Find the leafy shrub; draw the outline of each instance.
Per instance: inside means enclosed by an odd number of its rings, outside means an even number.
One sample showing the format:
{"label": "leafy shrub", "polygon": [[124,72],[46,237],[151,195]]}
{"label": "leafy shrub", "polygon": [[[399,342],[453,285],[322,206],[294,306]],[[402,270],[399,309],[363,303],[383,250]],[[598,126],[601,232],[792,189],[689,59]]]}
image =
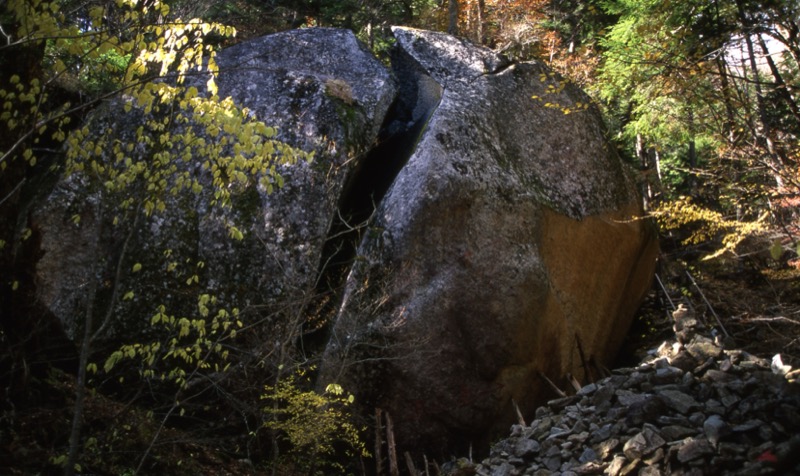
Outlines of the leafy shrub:
{"label": "leafy shrub", "polygon": [[275,432],[274,441],[279,445],[288,445],[289,449],[285,460],[277,463],[287,465],[304,474],[327,474],[326,470],[342,473],[346,470],[336,458],[343,457],[352,461],[353,457],[369,455],[359,433],[359,429],[352,423],[348,407],[354,402],[353,394],[345,394],[344,390],[339,384],[329,384],[323,393],[303,389],[307,384],[306,371],[300,369],[294,374],[279,380],[274,386],[266,385],[262,400],[268,403],[262,408],[265,416],[264,427]]}

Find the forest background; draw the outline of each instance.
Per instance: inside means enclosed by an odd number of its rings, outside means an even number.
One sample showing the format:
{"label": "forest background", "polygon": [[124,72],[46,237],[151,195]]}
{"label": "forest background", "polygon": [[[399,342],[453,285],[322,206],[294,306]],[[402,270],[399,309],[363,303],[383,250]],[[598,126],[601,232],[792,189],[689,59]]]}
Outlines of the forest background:
{"label": "forest background", "polygon": [[[157,80],[169,74],[179,78],[198,68],[214,72],[213,51],[246,39],[291,28],[327,26],[349,28],[383,60],[391,47],[391,24],[445,31],[499,51],[513,59],[541,61],[586,90],[604,113],[610,139],[637,172],[646,211],[661,226],[663,254],[655,292],[643,310],[632,338],[657,338],[677,300],[686,301],[704,315],[722,319],[740,344],[762,354],[782,352],[786,363],[800,365],[798,275],[799,259],[800,134],[800,4],[790,0],[226,0],[53,0],[1,0],[0,5],[0,367],[3,395],[0,461],[12,475],[43,472],[129,474],[163,471],[188,474],[223,465],[230,474],[267,470],[281,474],[354,469],[350,464],[367,458],[359,426],[348,419],[346,389],[333,386],[320,394],[307,384],[314,362],[282,361],[256,373],[266,387],[241,371],[243,361],[218,345],[221,339],[251,340],[234,310],[215,310],[217,338],[209,340],[197,321],[173,322],[153,316],[153,324],[189,340],[198,357],[174,356],[153,393],[154,370],[140,364],[166,352],[142,343],[127,343],[115,351],[90,346],[106,325],[99,309],[94,323],[88,318],[75,362],[65,364],[46,359],[48,325],[36,310],[34,273],[37,257],[36,230],[28,226],[25,204],[43,188],[52,172],[101,176],[109,195],[144,184],[147,193],[122,205],[125,220],[160,212],[173,157],[166,153],[160,166],[127,162],[125,144],[115,145],[123,167],[107,171],[95,158],[113,140],[90,137],[81,122],[104,101],[127,94],[144,114],[171,105],[209,126],[224,119],[230,127],[214,136],[247,137],[251,148],[231,154],[221,149],[193,150],[194,156],[225,171],[214,178],[220,206],[226,206],[225,190],[252,169],[264,170],[268,185],[281,186],[273,165],[305,157],[274,139],[274,131],[221,98],[199,98],[194,90]],[[211,367],[230,375],[228,384],[215,380],[216,397],[186,402],[187,381]],[[217,422],[220,399],[241,416],[234,422]],[[161,141],[188,142],[182,131],[166,131]],[[214,296],[199,296],[200,313],[214,307]],[[127,298],[124,290],[115,288],[111,300]],[[200,185],[187,179],[182,185],[189,191]],[[232,387],[248,389],[234,395],[226,392]],[[165,129],[153,118],[152,131]],[[109,384],[128,378],[126,386]]]}

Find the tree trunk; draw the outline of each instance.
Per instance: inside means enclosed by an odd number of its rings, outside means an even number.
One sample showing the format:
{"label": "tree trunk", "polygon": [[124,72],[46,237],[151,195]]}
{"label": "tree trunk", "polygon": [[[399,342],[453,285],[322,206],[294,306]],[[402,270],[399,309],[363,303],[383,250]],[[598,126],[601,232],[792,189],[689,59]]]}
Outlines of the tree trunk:
{"label": "tree trunk", "polygon": [[800,64],[800,27],[797,22],[793,22],[785,17],[782,22],[777,25],[777,34],[772,35],[775,39],[781,42],[787,49],[793,58],[796,64]]}
{"label": "tree trunk", "polygon": [[688,145],[688,165],[690,169],[689,184],[689,192],[691,196],[695,196],[697,191],[697,177],[696,170],[698,166],[698,162],[696,148],[694,111],[690,108],[687,116],[689,132],[690,135]]}
{"label": "tree trunk", "polygon": [[448,33],[452,35],[458,35],[458,27],[459,5],[458,0],[449,0],[448,7]]}
{"label": "tree trunk", "polygon": [[721,91],[722,97],[725,107],[726,119],[723,128],[729,146],[735,144],[735,135],[734,131],[735,127],[735,109],[730,92],[731,90],[730,82],[727,71],[727,65],[723,56],[721,54],[716,61],[721,84]]}
{"label": "tree trunk", "polygon": [[376,465],[376,476],[383,476],[383,464],[382,451],[383,439],[382,410],[379,408],[375,408],[375,450],[374,457]]}
{"label": "tree trunk", "polygon": [[661,179],[659,159],[657,151],[652,147],[647,147],[644,138],[641,134],[637,134],[635,144],[636,154],[640,161],[640,169],[642,178],[641,193],[645,210],[649,210],[652,204],[657,198],[661,190]]}
{"label": "tree trunk", "polygon": [[759,133],[756,128],[757,141],[765,146],[768,156],[768,165],[772,171],[776,184],[779,189],[783,187],[783,177],[782,179],[783,166],[781,158],[776,150],[772,137],[772,131],[767,117],[765,100],[754,49],[752,38],[750,34],[751,30],[751,25],[744,8],[743,0],[737,0],[736,2],[738,9],[739,19],[743,27],[745,44],[747,49],[747,54],[751,71],[753,75],[752,79],[756,94],[756,103],[761,130]]}
{"label": "tree trunk", "polygon": [[389,472],[390,476],[399,476],[399,468],[397,459],[396,446],[393,425],[393,421],[390,414],[385,412],[386,420],[386,430],[388,451],[389,463]]}
{"label": "tree trunk", "polygon": [[[86,310],[82,341],[80,346],[78,370],[75,384],[76,388],[75,401],[72,417],[72,422],[68,446],[68,455],[64,471],[65,476],[70,476],[74,474],[80,447],[80,439],[86,391],[87,371],[88,359],[91,352],[91,344],[95,337],[94,322],[94,306],[97,295],[97,280],[94,266],[91,266],[88,278],[88,291],[86,297]],[[102,214],[98,205],[96,216],[96,224],[94,233],[95,239],[99,241],[102,231]],[[106,316],[110,315],[114,305],[113,298]],[[95,242],[95,252],[99,251],[99,243]]]}
{"label": "tree trunk", "polygon": [[477,5],[477,40],[480,45],[484,45],[486,42],[486,38],[485,25],[486,21],[485,12],[485,0],[478,0]]}
{"label": "tree trunk", "polygon": [[642,176],[642,183],[640,192],[643,198],[645,210],[649,210],[652,199],[652,189],[650,185],[649,175],[650,171],[649,162],[647,157],[647,153],[645,148],[643,136],[639,133],[636,137],[635,145],[636,155],[640,162],[640,168]]}
{"label": "tree trunk", "polygon": [[374,34],[373,30],[372,23],[371,21],[367,22],[365,29],[368,40],[368,43],[370,50],[374,50]]}
{"label": "tree trunk", "polygon": [[84,326],[84,335],[81,343],[78,373],[76,380],[76,388],[75,403],[72,416],[72,423],[69,440],[68,456],[64,470],[65,476],[72,476],[75,471],[80,443],[80,437],[85,399],[86,389],[86,374],[88,362],[88,358],[91,349],[94,303],[96,296],[97,283],[94,275],[89,277],[89,290],[87,298],[87,308]]}
{"label": "tree trunk", "polygon": [[[76,393],[72,424],[69,442],[69,450],[65,472],[66,476],[72,476],[77,461],[86,390],[88,358],[91,352],[92,343],[104,334],[113,319],[122,284],[123,268],[126,261],[128,249],[132,238],[137,234],[141,210],[138,206],[135,210],[134,221],[121,246],[115,269],[112,285],[112,289],[104,316],[97,329],[94,329],[95,303],[97,295],[97,277],[93,267],[88,279],[87,308],[84,326],[84,333],[79,353],[79,364],[76,380]],[[99,242],[103,229],[103,217],[102,206],[98,205],[96,211],[96,225],[94,235],[96,241],[94,247],[99,257]],[[100,204],[105,200],[101,195]]]}
{"label": "tree trunk", "polygon": [[769,52],[767,45],[763,37],[759,34],[757,37],[759,44],[771,73],[775,81],[775,86],[779,96],[787,105],[795,118],[800,124],[800,110],[789,89]]}

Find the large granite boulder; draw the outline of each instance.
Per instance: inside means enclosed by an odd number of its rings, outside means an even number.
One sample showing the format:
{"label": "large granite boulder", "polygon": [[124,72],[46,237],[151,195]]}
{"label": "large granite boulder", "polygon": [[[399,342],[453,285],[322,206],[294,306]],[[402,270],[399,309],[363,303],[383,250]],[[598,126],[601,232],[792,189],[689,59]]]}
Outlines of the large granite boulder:
{"label": "large granite boulder", "polygon": [[[33,219],[41,233],[44,256],[37,267],[40,298],[74,335],[80,328],[92,276],[98,284],[96,312],[114,321],[98,336],[129,339],[146,328],[158,305],[191,318],[203,293],[213,293],[224,306],[241,308],[243,320],[262,324],[263,345],[247,350],[258,357],[275,354],[276,346],[291,346],[298,326],[308,326],[312,295],[324,289],[344,292],[329,295],[335,317],[329,337],[322,361],[320,386],[334,380],[356,394],[365,416],[382,407],[394,418],[398,446],[436,456],[484,440],[494,428],[506,429],[516,403],[525,414],[551,392],[542,377],[558,380],[568,372],[580,379],[592,364],[607,364],[617,350],[653,273],[656,239],[643,220],[635,187],[623,163],[605,141],[601,121],[585,95],[538,63],[513,64],[490,51],[439,33],[397,28],[391,73],[346,31],[329,29],[290,31],[240,44],[219,53],[219,96],[229,96],[280,130],[279,139],[315,154],[316,159],[279,168],[286,185],[271,194],[255,185],[235,191],[230,208],[211,207],[209,191],[179,196],[163,212],[113,225],[112,218],[128,214],[109,209],[87,177],[75,176],[60,182]],[[99,130],[113,129],[122,137],[134,130],[136,116],[121,114],[122,105],[111,104],[90,123]],[[245,233],[242,241],[227,239],[231,222]],[[131,299],[113,299],[114,288]]]}
{"label": "large granite boulder", "polygon": [[[198,294],[210,293],[218,297],[220,306],[240,308],[247,320],[284,319],[287,313],[296,318],[290,325],[302,324],[301,304],[314,292],[322,253],[344,184],[358,165],[363,153],[373,144],[396,93],[395,83],[387,69],[347,30],[321,28],[293,31],[267,36],[225,49],[217,55],[219,97],[230,97],[269,125],[278,128],[277,139],[315,155],[311,162],[302,161],[277,168],[286,185],[270,194],[257,184],[235,192],[229,209],[210,206],[214,191],[181,194],[171,200],[164,211],[147,218],[140,213],[137,225],[131,226],[132,219],[121,226],[110,225],[114,216],[131,217],[102,203],[90,179],[75,175],[59,183],[34,218],[42,233],[43,257],[38,265],[40,298],[65,322],[67,330],[74,336],[85,315],[87,283],[92,275],[100,276],[98,313],[106,314],[106,304],[116,282],[123,292],[134,291],[132,300],[117,300],[113,322],[101,336],[118,341],[120,336],[134,336],[148,326],[149,318],[162,303],[169,313],[191,317],[196,314]],[[111,103],[91,118],[90,127],[96,130],[111,128],[121,136],[132,134],[142,119],[134,113],[123,113],[123,103]],[[244,233],[243,241],[228,238],[230,222]],[[189,78],[203,91],[206,78]],[[141,272],[130,273],[133,263],[141,263]],[[197,167],[198,163],[190,162],[180,167]],[[116,268],[124,251],[122,267]],[[186,280],[199,274],[197,282]]]}
{"label": "large granite boulder", "polygon": [[434,456],[446,456],[454,449],[464,454],[469,444],[483,442],[493,430],[505,431],[514,418],[514,402],[527,414],[546,398],[554,395],[543,377],[559,382],[567,373],[584,380],[585,369],[611,362],[652,279],[657,249],[655,234],[643,220],[634,182],[615,151],[607,144],[599,115],[582,92],[538,63],[509,64],[491,51],[439,33],[395,27],[400,90],[417,91],[416,101],[408,101],[407,117],[422,104],[432,105],[415,149],[377,209],[375,220],[360,246],[325,356],[323,379],[340,382],[367,406],[381,408],[393,416],[398,445]]}

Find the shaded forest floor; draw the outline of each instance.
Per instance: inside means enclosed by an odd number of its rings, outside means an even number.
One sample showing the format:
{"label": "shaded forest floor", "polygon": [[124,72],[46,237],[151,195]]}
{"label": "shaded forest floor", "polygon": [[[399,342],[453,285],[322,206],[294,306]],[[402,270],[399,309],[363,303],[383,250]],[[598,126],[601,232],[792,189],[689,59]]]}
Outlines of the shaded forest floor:
{"label": "shaded forest floor", "polygon": [[[75,377],[53,367],[46,378],[32,380],[29,385],[30,397],[24,406],[19,405],[2,416],[5,421],[0,431],[0,475],[59,475],[64,473],[59,460],[66,458],[75,394]],[[75,474],[108,475],[133,475],[140,459],[153,440],[153,436],[159,429],[159,421],[149,416],[147,410],[91,392],[86,398],[82,431],[87,437],[84,444],[80,470]],[[236,453],[242,448],[225,447],[226,440],[221,435],[182,431],[174,428],[164,428],[150,451],[147,467],[138,474],[203,475],[233,476],[258,474],[249,462]]]}
{"label": "shaded forest floor", "polygon": [[780,354],[784,363],[795,368],[800,367],[800,266],[792,262],[777,262],[761,255],[730,261],[721,260],[711,261],[693,260],[686,262],[664,254],[659,266],[653,288],[641,307],[621,353],[617,366],[633,365],[639,361],[645,353],[673,335],[671,313],[679,303],[684,303],[704,321],[707,327],[725,331],[731,336],[736,347],[763,358],[771,359],[775,354]]}
{"label": "shaded forest floor", "polygon": [[[780,352],[785,364],[800,368],[800,269],[786,263],[749,259],[726,262],[681,261],[673,256],[664,255],[653,288],[644,302],[623,348],[617,367],[632,365],[672,335],[671,312],[680,301],[694,309],[709,327],[724,328],[735,339],[736,347],[767,359]],[[53,369],[47,377],[29,382],[30,396],[24,404],[5,410],[0,436],[0,474],[16,475],[39,474],[60,474],[63,470],[55,463],[67,446],[74,396],[74,376]],[[148,417],[145,410],[96,394],[88,397],[84,433],[93,436],[85,444],[82,472],[86,474],[132,474],[139,458],[148,447],[158,427],[158,421]],[[245,448],[231,446],[231,439],[218,435],[206,435],[166,428],[151,449],[151,467],[140,473],[225,475],[270,474],[265,467],[258,468],[250,463]]]}

